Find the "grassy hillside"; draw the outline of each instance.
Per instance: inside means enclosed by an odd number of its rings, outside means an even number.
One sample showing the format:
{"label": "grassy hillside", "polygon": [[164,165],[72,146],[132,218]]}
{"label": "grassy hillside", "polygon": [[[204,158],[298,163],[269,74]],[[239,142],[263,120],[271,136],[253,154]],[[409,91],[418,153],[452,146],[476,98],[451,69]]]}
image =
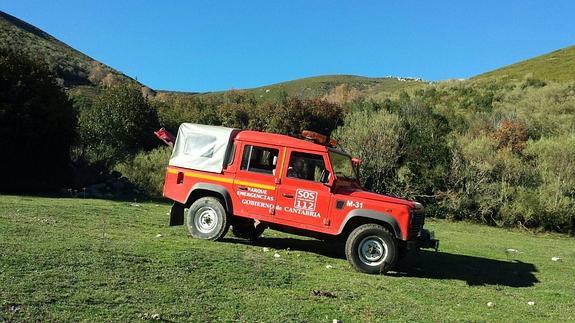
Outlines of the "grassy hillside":
{"label": "grassy hillside", "polygon": [[526,60],[479,75],[473,78],[475,80],[482,80],[494,78],[499,78],[521,80],[530,75],[535,78],[562,82],[575,80],[575,46],[560,49],[547,54]]}
{"label": "grassy hillside", "polygon": [[[360,97],[378,98],[382,98],[395,95],[401,90],[405,90],[421,86],[428,83],[422,80],[410,78],[390,77],[375,78],[350,75],[325,75],[298,79],[254,88],[242,89],[238,90],[253,95],[258,101],[275,101],[285,95],[306,99],[313,98],[321,98],[335,102],[339,102]],[[205,93],[194,93],[163,91],[159,91],[163,96],[176,95],[197,95],[207,97],[218,97],[223,96],[226,91],[211,92]]]}
{"label": "grassy hillside", "polygon": [[333,92],[337,86],[345,85],[349,91],[357,90],[361,94],[366,95],[376,93],[386,93],[395,92],[402,89],[419,85],[424,82],[411,79],[401,79],[393,77],[379,78],[373,78],[349,75],[329,75],[327,76],[322,76],[305,78],[284,82],[256,88],[248,90],[258,97],[271,98],[283,92],[291,96],[296,96],[304,98],[308,98],[323,97]]}
{"label": "grassy hillside", "polygon": [[0,47],[10,48],[19,52],[23,52],[46,63],[51,71],[56,75],[62,85],[68,88],[84,87],[84,93],[89,96],[94,91],[93,87],[103,84],[107,85],[119,82],[136,82],[136,81],[76,50],[36,27],[6,13],[0,11]]}
{"label": "grassy hillside", "polygon": [[[302,98],[321,98],[336,101],[338,96],[364,97],[376,100],[396,96],[402,90],[410,90],[424,87],[428,82],[419,79],[395,77],[372,78],[352,75],[327,75],[293,80],[255,88],[240,90],[252,94],[259,100],[275,100],[285,94]],[[471,82],[490,80],[494,78],[512,81],[520,81],[527,77],[531,77],[546,80],[564,82],[575,81],[575,46],[572,46],[478,75],[470,79]],[[189,95],[222,96],[224,92],[213,92],[209,93],[188,93]],[[160,91],[166,94],[173,94],[168,91]]]}
{"label": "grassy hillside", "polygon": [[[575,291],[573,287],[575,240],[561,235],[536,235],[475,225],[431,220],[429,224],[441,240],[440,252],[422,252],[408,257],[401,265],[398,272],[389,276],[371,276],[355,272],[333,247],[316,241],[269,231],[256,246],[231,237],[220,243],[189,239],[184,227],[167,227],[167,204],[114,202],[84,199],[57,199],[2,196],[0,200],[0,321],[126,321],[157,318],[168,321],[312,321],[331,322],[334,318],[347,322],[366,321],[574,321]],[[562,257],[562,261],[551,261],[554,256]],[[272,249],[265,253],[263,246]]]}

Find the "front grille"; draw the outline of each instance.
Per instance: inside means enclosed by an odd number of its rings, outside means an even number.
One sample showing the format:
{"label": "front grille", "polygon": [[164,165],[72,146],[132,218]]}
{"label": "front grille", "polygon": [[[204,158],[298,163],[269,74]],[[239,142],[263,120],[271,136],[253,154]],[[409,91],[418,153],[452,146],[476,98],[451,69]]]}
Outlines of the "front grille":
{"label": "front grille", "polygon": [[409,236],[412,237],[418,237],[424,225],[425,220],[425,216],[424,212],[415,212],[411,214],[411,217],[409,231]]}

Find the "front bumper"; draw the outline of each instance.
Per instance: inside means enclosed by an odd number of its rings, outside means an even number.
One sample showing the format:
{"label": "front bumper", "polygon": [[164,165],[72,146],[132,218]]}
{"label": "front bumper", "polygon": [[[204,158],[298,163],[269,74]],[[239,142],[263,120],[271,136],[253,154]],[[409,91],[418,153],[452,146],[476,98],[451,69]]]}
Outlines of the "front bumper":
{"label": "front bumper", "polygon": [[438,251],[439,245],[439,240],[435,239],[434,232],[430,232],[430,231],[426,229],[422,229],[420,235],[413,240],[408,241],[407,244],[408,249],[417,249],[424,248],[435,249],[435,251]]}

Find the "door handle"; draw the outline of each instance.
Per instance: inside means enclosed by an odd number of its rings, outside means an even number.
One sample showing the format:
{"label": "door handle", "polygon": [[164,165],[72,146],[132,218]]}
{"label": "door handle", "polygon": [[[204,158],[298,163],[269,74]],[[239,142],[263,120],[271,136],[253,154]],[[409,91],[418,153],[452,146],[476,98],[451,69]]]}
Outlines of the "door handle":
{"label": "door handle", "polygon": [[293,198],[294,196],[294,195],[286,193],[282,193],[282,196],[288,198]]}
{"label": "door handle", "polygon": [[248,188],[246,187],[238,187],[239,190],[248,190]]}

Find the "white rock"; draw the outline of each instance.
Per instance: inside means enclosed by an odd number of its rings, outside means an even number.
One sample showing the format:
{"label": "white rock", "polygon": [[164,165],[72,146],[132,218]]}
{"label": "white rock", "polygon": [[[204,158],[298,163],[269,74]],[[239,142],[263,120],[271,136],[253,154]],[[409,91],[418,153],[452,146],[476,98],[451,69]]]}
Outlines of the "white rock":
{"label": "white rock", "polygon": [[506,252],[511,253],[517,253],[518,251],[519,250],[515,249],[510,248],[506,250]]}
{"label": "white rock", "polygon": [[326,269],[332,269],[333,267],[333,266],[328,264],[327,266],[326,264]]}
{"label": "white rock", "polygon": [[535,302],[533,301],[528,301],[527,304],[531,306],[535,305]]}
{"label": "white rock", "polygon": [[269,252],[271,250],[267,247],[263,247],[263,251],[265,252]]}
{"label": "white rock", "polygon": [[161,234],[157,234],[156,237],[159,238],[164,236]]}
{"label": "white rock", "polygon": [[342,323],[342,321],[337,319],[333,319],[332,323]]}
{"label": "white rock", "polygon": [[562,261],[562,258],[560,257],[555,256],[550,259],[553,261]]}
{"label": "white rock", "polygon": [[160,320],[160,315],[158,314],[154,314],[150,317],[154,320]]}
{"label": "white rock", "polygon": [[489,307],[494,307],[495,305],[495,303],[493,302],[488,302],[487,305]]}
{"label": "white rock", "polygon": [[130,203],[130,206],[137,207],[141,207],[141,205],[137,203]]}
{"label": "white rock", "polygon": [[281,257],[279,253],[276,252],[274,255],[275,258],[277,258]]}

